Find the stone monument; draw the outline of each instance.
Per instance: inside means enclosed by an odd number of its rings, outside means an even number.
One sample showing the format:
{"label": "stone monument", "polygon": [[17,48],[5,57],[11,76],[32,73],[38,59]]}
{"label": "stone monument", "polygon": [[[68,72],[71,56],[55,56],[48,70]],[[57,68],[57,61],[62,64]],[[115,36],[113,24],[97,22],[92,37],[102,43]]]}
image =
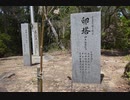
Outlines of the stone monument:
{"label": "stone monument", "polygon": [[33,55],[39,56],[40,55],[40,51],[39,38],[39,24],[37,23],[33,23],[32,26],[32,37],[33,51]]}
{"label": "stone monument", "polygon": [[73,82],[82,83],[100,83],[101,79],[100,70],[101,72],[100,65],[100,59],[101,37],[101,12],[87,12],[83,13],[77,13],[71,14],[71,41],[72,59],[72,80]]}
{"label": "stone monument", "polygon": [[32,64],[32,59],[31,52],[31,48],[30,35],[30,28],[28,23],[23,23],[21,24],[21,28],[22,42],[22,49],[23,57],[23,61],[25,66],[31,66]]}

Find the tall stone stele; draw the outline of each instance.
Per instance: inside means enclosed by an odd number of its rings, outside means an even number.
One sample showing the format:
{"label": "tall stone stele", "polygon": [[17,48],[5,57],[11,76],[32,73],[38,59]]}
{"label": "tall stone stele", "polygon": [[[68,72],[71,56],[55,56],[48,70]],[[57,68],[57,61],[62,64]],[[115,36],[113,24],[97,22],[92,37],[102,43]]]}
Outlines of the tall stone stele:
{"label": "tall stone stele", "polygon": [[33,49],[32,47],[33,51],[33,55],[35,56],[39,56],[40,54],[40,33],[39,35],[40,31],[40,24],[35,22],[32,24],[32,45]]}
{"label": "tall stone stele", "polygon": [[25,66],[31,66],[32,64],[32,59],[31,52],[31,48],[30,35],[30,25],[27,23],[23,23],[21,24],[21,28],[22,42],[22,49],[23,57],[23,61]]}
{"label": "tall stone stele", "polygon": [[100,51],[101,45],[101,12],[87,12],[83,13],[77,13],[71,14],[71,41],[72,59],[72,80],[73,82],[84,83],[100,83],[101,79],[100,70],[101,72],[100,65],[100,55],[101,49]]}

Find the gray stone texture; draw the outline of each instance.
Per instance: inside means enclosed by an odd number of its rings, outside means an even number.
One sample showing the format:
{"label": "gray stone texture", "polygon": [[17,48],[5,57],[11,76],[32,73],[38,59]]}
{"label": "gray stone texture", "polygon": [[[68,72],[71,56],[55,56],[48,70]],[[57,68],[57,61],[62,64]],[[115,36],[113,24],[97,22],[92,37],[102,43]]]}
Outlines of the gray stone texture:
{"label": "gray stone texture", "polygon": [[30,28],[28,23],[22,23],[21,26],[22,42],[22,47],[23,57],[23,61],[25,66],[31,66],[32,65],[32,61],[31,50],[30,35]]}
{"label": "gray stone texture", "polygon": [[33,41],[32,39],[33,47],[33,55],[35,55],[39,56],[40,54],[40,50],[39,45],[40,47],[39,42],[39,24],[37,23],[33,23],[32,26],[32,33]]}
{"label": "gray stone texture", "polygon": [[77,13],[71,14],[71,42],[72,60],[72,80],[73,82],[86,83],[100,83],[100,76],[101,78],[100,71],[101,71],[100,66],[100,59],[101,37],[101,12],[88,12],[86,13]]}

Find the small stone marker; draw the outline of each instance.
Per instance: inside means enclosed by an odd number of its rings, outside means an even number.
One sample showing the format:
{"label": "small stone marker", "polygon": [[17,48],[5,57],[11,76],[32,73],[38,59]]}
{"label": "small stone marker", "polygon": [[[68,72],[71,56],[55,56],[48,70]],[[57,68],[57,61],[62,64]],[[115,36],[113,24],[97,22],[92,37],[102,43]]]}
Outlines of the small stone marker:
{"label": "small stone marker", "polygon": [[40,50],[39,45],[40,47],[39,42],[39,24],[37,23],[33,23],[32,29],[32,33],[33,33],[32,35],[33,39],[32,37],[33,41],[32,39],[33,45],[33,55],[35,55],[39,56],[40,54]]}
{"label": "small stone marker", "polygon": [[27,66],[31,66],[32,64],[32,58],[31,53],[31,49],[30,45],[31,47],[30,40],[30,28],[28,23],[24,23],[22,24],[21,25],[22,40],[22,49],[23,53],[24,65]]}
{"label": "small stone marker", "polygon": [[85,13],[79,13],[71,14],[71,40],[72,58],[72,80],[73,82],[84,83],[100,83],[101,79],[99,78],[101,77],[100,72],[101,71],[100,66],[100,57],[101,37],[101,12],[89,12]]}

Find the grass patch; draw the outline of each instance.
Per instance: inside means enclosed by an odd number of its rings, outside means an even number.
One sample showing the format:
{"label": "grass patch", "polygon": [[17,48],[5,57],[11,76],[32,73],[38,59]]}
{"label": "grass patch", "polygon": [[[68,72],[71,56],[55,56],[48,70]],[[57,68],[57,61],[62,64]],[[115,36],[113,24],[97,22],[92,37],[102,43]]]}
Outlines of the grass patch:
{"label": "grass patch", "polygon": [[125,57],[124,55],[124,60],[129,61],[130,61],[130,55],[126,55]]}

